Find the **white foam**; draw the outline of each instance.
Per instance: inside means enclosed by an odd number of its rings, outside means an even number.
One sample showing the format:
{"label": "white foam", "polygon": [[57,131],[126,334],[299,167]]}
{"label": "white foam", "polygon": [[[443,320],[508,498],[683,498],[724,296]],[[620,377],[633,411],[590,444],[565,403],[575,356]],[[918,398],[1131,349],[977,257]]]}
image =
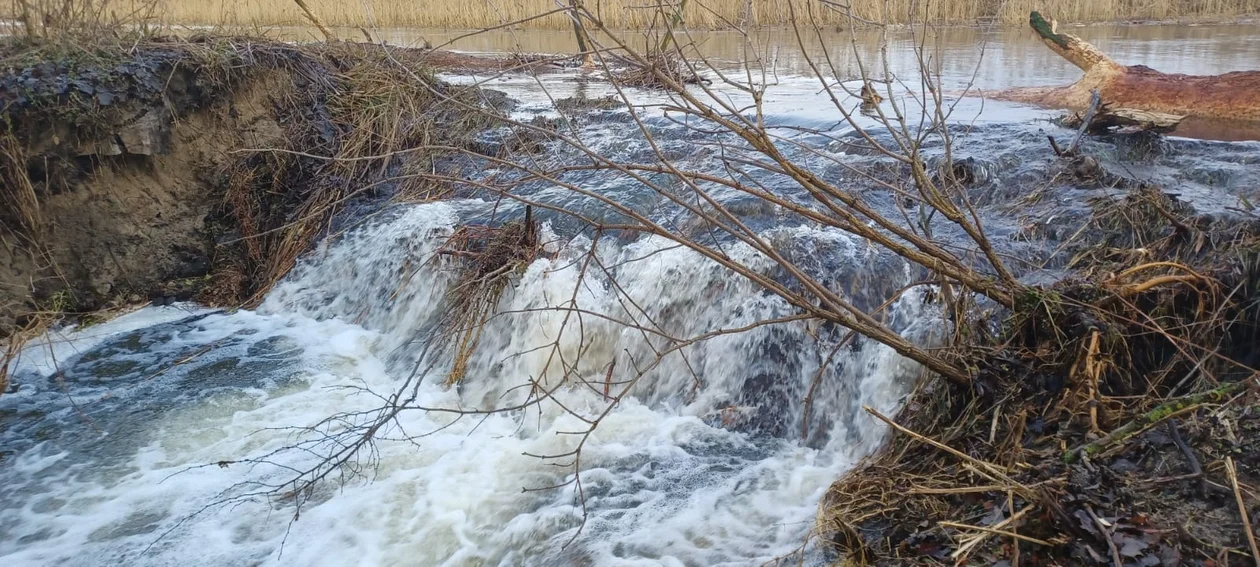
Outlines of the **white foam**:
{"label": "white foam", "polygon": [[[815,403],[824,440],[805,448],[791,432],[779,438],[723,429],[707,419],[740,399],[753,379],[791,386],[783,404],[765,411],[799,414],[799,395],[820,364],[804,326],[782,325],[712,338],[653,362],[668,340],[608,320],[615,318],[681,338],[745,325],[791,312],[786,304],[692,252],[649,237],[627,245],[602,243],[599,256],[619,284],[593,269],[580,277],[588,241],[575,241],[556,258],[536,260],[506,293],[460,388],[444,387],[446,355],[424,350],[451,276],[430,260],[458,219],[450,203],[408,207],[309,256],[257,311],[215,315],[169,334],[152,356],[180,357],[198,345],[223,345],[152,380],[171,384],[159,394],[144,394],[147,384],[125,385],[79,401],[88,407],[130,395],[141,422],[114,412],[96,420],[119,443],[133,438],[137,448],[105,466],[60,448],[66,440],[34,446],[0,474],[10,505],[0,513],[0,555],[6,564],[236,565],[254,563],[286,565],[752,565],[791,553],[809,538],[817,502],[832,481],[883,437],[859,406],[894,409],[916,368],[880,345],[863,344],[831,372]],[[320,454],[281,450],[312,435],[294,429],[343,412],[370,412],[401,385],[413,368],[437,364],[415,391],[414,406],[433,408],[503,408],[525,401],[532,381],[555,389],[554,397],[522,410],[479,416],[405,410],[357,460],[371,479],[324,482],[294,523],[292,499],[267,494],[217,507],[214,501],[261,490],[238,482],[284,482],[296,471],[315,465]],[[582,445],[580,473],[587,514],[581,535],[566,547],[582,522],[583,503],[574,486],[545,489],[574,479],[571,458],[544,460],[529,455],[561,455],[576,447],[588,425],[576,416],[601,422]],[[167,311],[145,311],[98,328],[97,340],[176,317]],[[602,389],[612,360],[612,383],[633,379],[637,368],[649,369],[611,413]],[[922,319],[920,302],[910,296],[894,310],[910,322]],[[746,247],[731,246],[726,253],[753,266],[769,264]],[[827,238],[855,259],[862,254],[841,235],[793,235]],[[557,311],[573,299],[585,315]],[[265,456],[265,463],[213,466]],[[65,407],[64,427],[82,427]],[[284,360],[283,371],[261,364]],[[154,406],[152,396],[176,396]]]}
{"label": "white foam", "polygon": [[167,306],[149,306],[121,315],[103,323],[84,328],[79,325],[70,325],[50,331],[41,337],[30,342],[13,360],[9,361],[11,374],[22,372],[32,372],[42,376],[49,376],[57,371],[60,363],[89,350],[109,339],[122,334],[154,325],[177,320],[208,311],[204,308],[191,304],[180,303]]}

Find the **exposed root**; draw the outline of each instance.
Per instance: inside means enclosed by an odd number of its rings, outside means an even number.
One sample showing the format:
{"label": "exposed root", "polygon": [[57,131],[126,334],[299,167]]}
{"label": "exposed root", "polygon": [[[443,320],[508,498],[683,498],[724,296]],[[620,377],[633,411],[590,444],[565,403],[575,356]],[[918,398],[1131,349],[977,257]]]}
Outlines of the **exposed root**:
{"label": "exposed root", "polygon": [[0,203],[7,205],[0,210],[0,226],[12,233],[35,237],[43,226],[38,199],[34,185],[26,173],[27,156],[22,144],[9,132],[0,132]]}
{"label": "exposed root", "polygon": [[[449,189],[435,187],[420,174],[433,171],[433,155],[411,149],[435,144],[462,145],[489,123],[489,118],[479,113],[460,113],[437,102],[432,90],[442,88],[423,65],[423,53],[362,44],[330,43],[310,48],[336,80],[318,89],[293,88],[284,107],[293,110],[286,123],[288,147],[249,149],[227,165],[229,213],[237,219],[246,255],[255,268],[249,276],[247,305],[255,304],[291,267],[316,238],[326,233],[333,217],[355,199],[368,199],[390,193],[413,200],[445,198]],[[478,105],[471,90],[464,97],[452,92],[469,104]],[[280,208],[272,197],[279,188],[285,196]]]}
{"label": "exposed root", "polygon": [[56,323],[57,319],[54,315],[47,313],[41,313],[30,317],[22,327],[7,337],[0,341],[0,396],[7,391],[10,384],[10,374],[12,364],[30,341],[43,335]]}

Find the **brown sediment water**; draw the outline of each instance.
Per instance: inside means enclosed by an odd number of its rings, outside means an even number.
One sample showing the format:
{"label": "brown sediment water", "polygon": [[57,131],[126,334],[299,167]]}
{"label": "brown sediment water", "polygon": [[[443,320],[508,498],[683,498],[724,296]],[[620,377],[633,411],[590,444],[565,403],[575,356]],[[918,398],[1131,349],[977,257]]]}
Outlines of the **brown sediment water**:
{"label": "brown sediment water", "polygon": [[[982,98],[985,92],[1016,87],[1067,85],[1081,78],[1080,71],[1049,50],[1026,28],[978,27],[946,27],[930,31],[925,38],[906,28],[887,32],[887,70],[902,77],[914,74],[918,63],[915,48],[921,42],[927,49],[929,65],[947,92]],[[886,38],[879,30],[821,30],[799,39],[790,29],[767,29],[743,34],[733,31],[688,32],[686,44],[697,54],[707,59],[715,68],[728,71],[748,67],[767,70],[766,81],[814,76],[816,68],[830,79],[851,80],[861,77],[859,59],[876,77],[883,75],[880,48]],[[1260,25],[1100,25],[1069,29],[1124,65],[1145,65],[1167,73],[1205,75],[1260,69]],[[377,40],[400,46],[428,45],[474,54],[544,53],[569,54],[577,49],[571,32],[548,30],[499,30],[477,33],[469,31],[392,28],[371,30]],[[1195,120],[1180,126],[1176,135],[1217,140],[1260,140],[1260,124]],[[1055,112],[1046,110],[1011,112],[1013,106],[993,103],[986,107],[987,118],[1027,119],[1030,115],[1045,117]],[[269,35],[299,42],[320,37],[312,27],[271,28]],[[618,39],[635,48],[643,48],[647,41],[639,32],[619,32]],[[346,39],[362,39],[362,31],[356,28],[338,28],[333,31]],[[603,45],[614,45],[606,36]]]}
{"label": "brown sediment water", "polygon": [[[1070,32],[1095,45],[1122,64],[1143,64],[1170,73],[1211,74],[1260,68],[1260,25],[1110,25],[1072,28]],[[946,27],[931,31],[928,43],[942,72],[951,77],[969,77],[983,57],[976,83],[985,88],[1058,84],[1078,78],[1080,72],[1046,49],[1027,28]],[[688,32],[688,37],[700,53],[730,66],[746,59],[746,46],[780,72],[802,74],[810,72],[806,56],[823,65],[824,46],[842,72],[856,72],[850,50],[855,40],[862,57],[875,62],[882,34],[874,30],[838,31],[834,29],[805,34],[804,46],[790,29],[766,29],[745,35],[732,31]],[[370,30],[380,40],[398,46],[443,45],[455,50],[477,53],[573,53],[577,48],[572,32],[544,30],[503,30],[475,33],[466,30],[386,29]],[[889,58],[894,68],[912,64],[915,34],[908,30],[893,30],[888,33]],[[267,34],[297,42],[321,37],[313,28],[290,27],[270,29]],[[645,41],[639,32],[619,32],[619,37],[631,46],[642,47]],[[335,28],[334,33],[346,39],[363,39],[358,28]]]}

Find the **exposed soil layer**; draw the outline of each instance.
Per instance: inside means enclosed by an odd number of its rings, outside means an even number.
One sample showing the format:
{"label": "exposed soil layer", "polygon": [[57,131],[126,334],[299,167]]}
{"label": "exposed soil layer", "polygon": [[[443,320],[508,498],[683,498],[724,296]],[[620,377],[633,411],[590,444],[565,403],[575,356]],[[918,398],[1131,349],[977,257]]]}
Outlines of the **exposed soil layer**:
{"label": "exposed soil layer", "polygon": [[404,191],[411,198],[435,198],[444,191],[407,174],[436,167],[459,168],[457,163],[426,151],[393,152],[422,145],[465,145],[485,124],[467,109],[487,105],[476,90],[451,87],[431,78],[425,52],[346,43],[299,47],[253,39],[202,37],[180,42],[149,39],[139,42],[81,45],[11,41],[0,46],[0,172],[3,179],[0,212],[0,337],[56,314],[86,312],[115,304],[195,298],[210,305],[243,305],[256,300],[319,235],[335,229],[341,210],[362,208]]}

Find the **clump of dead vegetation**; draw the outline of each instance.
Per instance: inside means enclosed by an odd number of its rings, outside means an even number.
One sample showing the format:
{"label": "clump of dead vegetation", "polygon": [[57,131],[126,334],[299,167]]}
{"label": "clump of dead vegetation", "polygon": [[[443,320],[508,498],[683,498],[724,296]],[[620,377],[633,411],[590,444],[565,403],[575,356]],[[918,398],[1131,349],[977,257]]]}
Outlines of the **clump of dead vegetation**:
{"label": "clump of dead vegetation", "polygon": [[644,60],[630,65],[626,68],[612,73],[612,81],[625,86],[643,88],[670,88],[669,82],[675,85],[707,84],[711,81],[700,76],[693,67],[675,52],[669,51],[662,51],[646,56]]}
{"label": "clump of dead vegetation", "polygon": [[458,384],[465,378],[468,363],[478,344],[486,324],[496,312],[501,296],[515,277],[537,258],[541,251],[538,225],[533,218],[532,209],[527,206],[524,218],[497,226],[465,225],[458,228],[447,240],[438,256],[457,274],[456,279],[447,292],[446,309],[443,315],[440,334],[454,349],[452,367],[446,379],[448,385]]}
{"label": "clump of dead vegetation", "polygon": [[625,106],[624,101],[613,95],[598,97],[588,97],[584,92],[580,92],[571,97],[556,99],[554,105],[558,112],[569,115],[573,115],[588,111],[621,109]]}
{"label": "clump of dead vegetation", "polygon": [[943,564],[1128,565],[1222,565],[1249,560],[1256,550],[1249,523],[1260,486],[1260,450],[1254,434],[1260,430],[1255,351],[1260,315],[1260,236],[1254,221],[1196,216],[1191,208],[1153,187],[1138,187],[1120,199],[1098,198],[1090,227],[1100,238],[1077,253],[1072,277],[1050,288],[1027,288],[1007,321],[999,343],[967,346],[977,373],[970,388],[934,381],[917,392],[898,419],[869,412],[895,429],[890,445],[834,485],[824,500],[819,521],[849,565]]}
{"label": "clump of dead vegetation", "polygon": [[[416,149],[440,145],[460,146],[470,143],[472,135],[490,125],[486,114],[461,112],[456,104],[438,104],[438,100],[456,100],[473,107],[483,106],[472,91],[461,94],[435,80],[425,65],[424,53],[356,43],[330,43],[307,47],[303,53],[321,64],[321,73],[303,87],[286,92],[279,108],[285,113],[285,148],[243,148],[221,170],[227,186],[226,198],[231,210],[226,213],[239,220],[239,240],[248,263],[259,267],[249,276],[251,296],[246,304],[254,303],[289,270],[317,236],[326,233],[330,220],[352,200],[395,196],[416,202],[445,198],[449,189],[430,180],[437,155]],[[277,187],[283,188],[284,204],[277,208],[273,199]]]}

